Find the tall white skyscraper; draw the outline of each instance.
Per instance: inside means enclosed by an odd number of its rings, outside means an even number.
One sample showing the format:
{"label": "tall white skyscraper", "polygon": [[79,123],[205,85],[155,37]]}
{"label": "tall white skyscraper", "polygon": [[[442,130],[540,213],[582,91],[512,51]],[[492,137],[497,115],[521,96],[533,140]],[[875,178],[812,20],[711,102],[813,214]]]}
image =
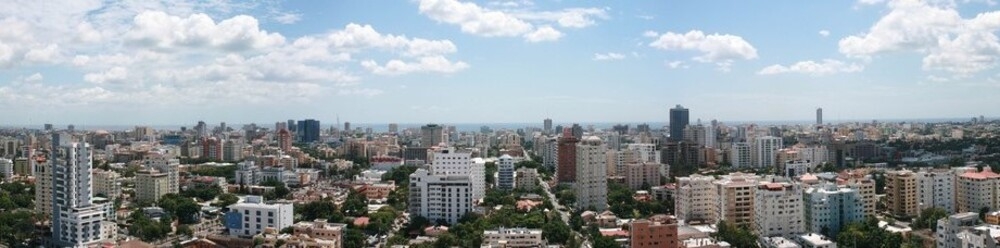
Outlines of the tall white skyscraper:
{"label": "tall white skyscraper", "polygon": [[576,181],[574,186],[577,197],[577,204],[580,209],[587,209],[592,208],[598,211],[604,211],[607,207],[607,180],[606,149],[600,138],[593,136],[588,136],[576,145]]}
{"label": "tall white skyscraper", "polygon": [[57,146],[60,142],[59,138],[54,137],[53,144],[53,149],[50,161],[52,190],[51,189],[52,205],[52,241],[62,246],[77,247],[83,247],[95,244],[107,237],[102,237],[102,225],[113,225],[113,223],[104,221],[113,217],[112,207],[108,204],[94,203],[92,197],[92,153],[88,144],[69,142],[64,146]]}
{"label": "tall white skyscraper", "polygon": [[759,168],[771,167],[776,166],[776,151],[783,148],[783,142],[780,137],[768,136],[754,138],[754,152],[754,167]]}
{"label": "tall white skyscraper", "polygon": [[746,168],[751,167],[753,163],[752,158],[752,153],[750,145],[745,142],[737,142],[732,145],[729,158],[732,168]]}
{"label": "tall white skyscraper", "polygon": [[460,218],[466,213],[471,212],[473,208],[473,184],[468,175],[440,175],[424,169],[417,169],[414,173],[410,175],[409,199],[408,210],[411,214],[422,216],[432,221],[442,220],[448,223],[457,223]]}
{"label": "tall white skyscraper", "polygon": [[755,193],[754,202],[755,219],[754,220],[754,229],[755,233],[762,237],[782,236],[787,237],[796,234],[800,234],[805,231],[803,193],[800,185],[795,183],[781,182],[772,181],[767,183],[766,181],[759,184]]}
{"label": "tall white skyscraper", "polygon": [[453,147],[438,148],[433,152],[430,170],[434,175],[445,175],[468,176],[473,185],[472,194],[473,199],[479,199],[485,197],[485,162],[480,163],[475,161],[471,158],[471,152],[465,151],[459,151]]}
{"label": "tall white skyscraper", "polygon": [[515,167],[514,158],[509,155],[505,154],[499,158],[498,164],[497,188],[503,190],[510,190],[514,189],[515,185],[515,172],[514,174]]}

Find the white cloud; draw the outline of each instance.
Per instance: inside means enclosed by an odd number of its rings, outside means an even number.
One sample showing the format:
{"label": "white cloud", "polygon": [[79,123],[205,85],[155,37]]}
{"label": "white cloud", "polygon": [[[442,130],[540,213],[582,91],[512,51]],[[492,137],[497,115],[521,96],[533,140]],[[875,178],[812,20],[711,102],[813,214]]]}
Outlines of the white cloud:
{"label": "white cloud", "polygon": [[605,9],[595,8],[569,8],[556,11],[536,11],[525,9],[510,9],[526,5],[524,4],[509,4],[511,2],[489,3],[493,6],[500,6],[507,9],[488,9],[471,2],[461,2],[457,0],[419,0],[419,11],[433,20],[444,23],[460,26],[462,32],[487,37],[515,37],[520,36],[529,42],[552,41],[557,40],[563,36],[562,32],[553,28],[553,24],[563,28],[584,28],[596,24],[596,19],[608,19]]}
{"label": "white cloud", "polygon": [[655,16],[649,15],[640,15],[636,16],[637,18],[645,20],[651,20],[655,19]]}
{"label": "white cloud", "polygon": [[385,92],[379,89],[361,88],[349,88],[347,89],[343,89],[339,90],[337,94],[340,95],[355,95],[367,97],[371,97],[375,96],[380,95]]}
{"label": "white cloud", "polygon": [[858,0],[859,5],[860,4],[867,5],[874,5],[879,4],[884,2],[886,0]]}
{"label": "white cloud", "polygon": [[690,67],[685,62],[681,61],[677,60],[679,61],[668,61],[666,64],[669,68],[674,69],[686,69]]}
{"label": "white cloud", "polygon": [[625,55],[618,53],[608,52],[610,53],[603,53],[605,54],[599,53],[595,53],[593,58],[591,59],[596,61],[617,60],[621,60],[625,58]]}
{"label": "white cloud", "polygon": [[647,30],[649,31],[645,31],[643,34],[644,37],[653,38],[659,36],[659,33],[655,31]]}
{"label": "white cloud", "polygon": [[537,29],[533,32],[524,35],[526,41],[532,42],[555,41],[561,38],[563,34],[550,26],[544,26]]}
{"label": "white cloud", "polygon": [[839,52],[851,57],[866,58],[879,54],[897,52],[911,52],[924,55],[922,69],[927,70],[939,70],[964,75],[968,75],[990,69],[995,68],[1000,55],[1000,45],[996,33],[1000,28],[1000,11],[983,12],[970,19],[963,19],[954,6],[940,5],[913,0],[898,0],[888,3],[890,11],[872,26],[867,33],[845,37],[839,41]]}
{"label": "white cloud", "polygon": [[288,12],[277,12],[279,13],[274,13],[274,15],[272,19],[282,24],[292,24],[296,23],[301,20],[301,14]]}
{"label": "white cloud", "polygon": [[98,73],[89,73],[84,76],[84,80],[96,84],[114,84],[123,83],[127,79],[128,75],[128,70],[123,67],[114,67],[104,72]]}
{"label": "white cloud", "polygon": [[674,50],[690,50],[700,52],[700,55],[693,57],[694,60],[705,63],[714,63],[718,65],[722,68],[727,68],[735,60],[748,60],[757,58],[757,51],[751,44],[739,36],[727,34],[713,34],[705,35],[702,31],[696,30],[692,30],[684,34],[669,32],[662,34],[654,41],[648,44],[651,47],[667,51]]}
{"label": "white cloud", "polygon": [[461,62],[451,62],[442,56],[433,56],[431,57],[424,57],[415,62],[406,62],[399,60],[391,60],[381,66],[373,60],[362,61],[360,64],[374,74],[389,75],[396,75],[417,72],[427,72],[452,73],[469,68],[468,64]]}
{"label": "white cloud", "polygon": [[29,82],[36,82],[41,81],[45,78],[39,73],[35,73],[25,78],[24,81]]}
{"label": "white cloud", "polygon": [[817,33],[821,36],[824,37],[828,37],[830,34],[831,33],[827,30],[821,30]]}
{"label": "white cloud", "polygon": [[[423,56],[453,53],[457,50],[456,46],[449,40],[429,40],[417,38],[411,39],[404,36],[399,36],[388,34],[384,35],[377,32],[374,28],[369,25],[362,25],[350,23],[343,30],[339,30],[330,34],[325,37],[326,42],[335,49],[346,51],[356,51],[367,48],[374,48],[390,50],[397,50],[401,49],[405,50],[405,55],[412,56]],[[296,43],[300,43],[297,39]]]}
{"label": "white cloud", "polygon": [[807,74],[813,76],[819,76],[840,73],[850,73],[863,71],[864,66],[853,63],[849,64],[841,61],[829,59],[825,59],[824,61],[818,62],[810,60],[797,62],[797,63],[787,66],[775,64],[764,68],[757,73],[761,75],[771,75],[787,73],[798,73]]}
{"label": "white cloud", "polygon": [[142,12],[133,19],[135,24],[129,32],[125,35],[127,40],[138,46],[163,49],[210,47],[223,48],[227,50],[240,51],[273,47],[283,44],[285,39],[282,35],[261,30],[255,17],[240,15],[216,23],[206,14],[194,14],[184,18],[170,15],[160,11]]}

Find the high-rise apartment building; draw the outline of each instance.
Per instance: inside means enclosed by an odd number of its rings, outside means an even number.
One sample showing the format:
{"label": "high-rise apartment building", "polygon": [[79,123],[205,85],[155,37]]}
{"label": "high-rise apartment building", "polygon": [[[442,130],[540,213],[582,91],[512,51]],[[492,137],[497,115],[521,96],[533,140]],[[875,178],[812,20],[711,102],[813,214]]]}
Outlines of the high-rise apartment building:
{"label": "high-rise apartment building", "polygon": [[201,157],[213,160],[222,160],[223,158],[222,150],[223,150],[222,142],[218,138],[214,137],[206,137],[201,139]]}
{"label": "high-rise apartment building", "polygon": [[823,123],[823,109],[821,108],[817,108],[816,111],[816,125],[822,125]]}
{"label": "high-rise apartment building", "polygon": [[223,161],[238,161],[243,159],[243,145],[242,141],[232,139],[228,139],[223,144]]}
{"label": "high-rise apartment building", "polygon": [[539,185],[539,178],[538,174],[537,169],[531,168],[521,168],[516,170],[515,182],[516,188],[529,191],[537,189]]}
{"label": "high-rise apartment building", "polygon": [[652,216],[647,220],[636,220],[630,223],[629,233],[630,241],[629,248],[674,248],[681,247],[678,232],[678,224],[675,217],[660,214]]}
{"label": "high-rise apartment building", "polygon": [[296,133],[298,137],[299,142],[308,143],[318,141],[320,136],[320,124],[319,120],[309,119],[298,121]]}
{"label": "high-rise apartment building", "polygon": [[1000,203],[1000,192],[997,191],[1000,186],[1000,174],[992,172],[989,166],[984,166],[983,170],[979,172],[971,171],[960,174],[956,183],[957,189],[957,212],[979,212],[985,209],[989,211],[997,210]]}
{"label": "high-rise apartment building", "polygon": [[713,184],[714,177],[695,174],[687,177],[677,177],[677,191],[675,195],[675,208],[678,219],[685,223],[692,223],[696,222],[709,223],[714,223],[718,218],[715,216],[717,199],[715,188]]}
{"label": "high-rise apartment building", "polygon": [[154,168],[160,172],[167,175],[167,193],[172,193],[176,194],[179,193],[180,186],[179,181],[180,160],[169,155],[163,154],[150,154],[144,162],[147,168]]}
{"label": "high-rise apartment building", "polygon": [[644,185],[649,187],[660,185],[660,172],[661,164],[653,162],[638,162],[636,163],[629,163],[624,166],[625,170],[624,174],[626,185],[633,190],[638,190],[642,189]]}
{"label": "high-rise apartment building", "polygon": [[890,171],[885,174],[886,178],[885,191],[886,205],[891,215],[898,217],[914,217],[919,215],[917,189],[917,179],[916,174],[908,170],[901,170],[897,171]]}
{"label": "high-rise apartment building", "polygon": [[753,166],[751,146],[745,142],[737,142],[732,145],[729,158],[732,168],[749,168]]}
{"label": "high-rise apartment building", "polygon": [[738,225],[742,225],[749,226],[753,225],[755,215],[754,208],[754,201],[755,193],[760,177],[752,174],[733,173],[731,174],[722,176],[719,180],[714,181],[715,192],[717,197],[715,210],[716,221],[724,221]]}
{"label": "high-rise apartment building", "polygon": [[277,132],[277,137],[278,145],[281,150],[281,151],[286,152],[286,153],[290,151],[292,146],[292,137],[291,132],[287,129],[279,129]]}
{"label": "high-rise apartment building", "polygon": [[471,152],[465,151],[459,151],[453,147],[444,147],[433,151],[430,171],[433,175],[462,176],[468,176],[472,186],[472,199],[479,199],[485,197],[485,163],[474,163],[471,157]]}
{"label": "high-rise apartment building", "polygon": [[674,141],[679,141],[684,139],[683,134],[684,129],[688,126],[689,122],[689,109],[684,108],[680,105],[676,105],[676,107],[671,109],[669,113],[670,117],[669,123],[670,135],[670,139]]}
{"label": "high-rise apartment building", "polygon": [[875,216],[876,206],[878,201],[875,188],[875,181],[871,175],[867,174],[862,170],[850,170],[839,173],[837,180],[839,184],[844,185],[854,190],[858,191],[862,198],[865,216]]}
{"label": "high-rise apartment building", "polygon": [[557,166],[556,175],[559,183],[572,183],[577,181],[576,177],[577,163],[576,147],[579,140],[573,136],[571,128],[564,128],[562,136],[558,139],[557,150]]}
{"label": "high-rise apartment building", "polygon": [[755,214],[754,223],[754,231],[761,237],[768,237],[777,236],[790,237],[796,234],[802,234],[805,230],[805,224],[803,212],[803,196],[801,186],[794,183],[775,181],[778,179],[773,179],[769,182],[762,182],[758,185],[755,194],[754,203]]}
{"label": "high-rise apartment building", "polygon": [[831,182],[805,189],[804,202],[805,218],[807,231],[813,233],[819,233],[835,237],[841,228],[852,222],[862,221],[864,218],[864,210],[863,199],[858,191],[847,187],[839,187]]}
{"label": "high-rise apartment building", "polygon": [[576,146],[576,181],[574,184],[577,200],[577,206],[581,209],[594,209],[601,212],[607,208],[607,168],[605,156],[606,149],[600,139],[595,136],[587,136]]}
{"label": "high-rise apartment building", "polygon": [[50,213],[52,226],[52,241],[60,246],[81,247],[95,245],[108,237],[106,233],[102,234],[108,225],[115,225],[107,220],[113,219],[113,210],[109,204],[97,203],[93,202],[92,181],[92,153],[88,144],[71,142],[63,146],[59,146],[59,139],[54,137],[53,142],[53,149],[49,163],[51,170],[51,183],[52,187],[50,193],[52,208]]}
{"label": "high-rise apartment building", "polygon": [[156,203],[164,195],[170,193],[169,175],[154,168],[150,168],[148,169],[140,170],[136,175],[135,192],[137,201],[149,203]]}
{"label": "high-rise apartment building", "polygon": [[398,133],[398,129],[399,125],[395,123],[392,123],[388,124],[388,132],[391,133]]}
{"label": "high-rise apartment building", "polygon": [[552,132],[552,128],[553,128],[552,124],[552,120],[548,118],[545,118],[543,122],[543,132],[547,134]]}
{"label": "high-rise apartment building", "polygon": [[780,137],[768,136],[754,138],[754,150],[755,160],[754,167],[759,168],[777,167],[777,151],[783,148],[783,141]]}
{"label": "high-rise apartment building", "polygon": [[497,181],[497,188],[501,190],[513,190],[515,187],[515,165],[514,158],[509,155],[505,154],[499,158],[497,164],[498,172],[496,183]]}
{"label": "high-rise apartment building", "polygon": [[10,159],[4,158],[0,158],[0,176],[4,177],[2,181],[9,182],[13,181],[14,173],[14,162]]}
{"label": "high-rise apartment building", "polygon": [[122,196],[120,176],[117,172],[98,169],[93,169],[93,186],[94,194],[103,196],[110,199],[116,199]]}
{"label": "high-rise apartment building", "polygon": [[917,181],[917,195],[918,207],[920,211],[929,208],[939,208],[944,209],[946,213],[951,214],[956,212],[955,200],[955,195],[956,191],[955,184],[955,175],[951,170],[945,169],[932,169],[930,170],[921,170],[916,173]]}
{"label": "high-rise apartment building", "polygon": [[439,145],[439,144],[447,141],[444,138],[443,126],[435,124],[428,124],[421,127],[421,134],[420,147],[430,147]]}
{"label": "high-rise apartment building", "polygon": [[460,218],[465,214],[472,211],[473,207],[473,184],[469,175],[446,175],[433,173],[424,169],[417,169],[414,173],[410,175],[409,200],[408,209],[409,213],[427,218],[428,220],[435,221],[441,220],[451,224],[457,223]]}

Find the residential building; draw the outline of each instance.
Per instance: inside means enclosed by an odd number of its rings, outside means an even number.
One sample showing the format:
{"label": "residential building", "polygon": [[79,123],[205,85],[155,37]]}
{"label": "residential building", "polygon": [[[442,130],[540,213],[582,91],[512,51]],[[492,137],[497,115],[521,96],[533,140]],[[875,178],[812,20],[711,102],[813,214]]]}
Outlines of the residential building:
{"label": "residential building", "polygon": [[720,177],[722,178],[713,182],[715,195],[717,197],[715,210],[716,221],[725,221],[732,224],[751,226],[754,220],[754,201],[755,193],[760,177],[752,174],[735,173]]}
{"label": "residential building", "polygon": [[521,168],[516,171],[515,182],[516,188],[524,190],[535,190],[539,185],[539,178],[538,174],[537,169],[531,168]]}
{"label": "residential building", "polygon": [[777,151],[783,148],[783,141],[780,137],[768,136],[763,137],[758,137],[754,139],[753,154],[754,158],[754,162],[753,166],[757,168],[777,167]]}
{"label": "residential building", "polygon": [[167,193],[179,193],[180,183],[179,171],[180,163],[179,159],[173,157],[168,155],[156,154],[150,156],[144,161],[147,168],[154,168],[167,175],[167,182],[168,184]]}
{"label": "residential building", "polygon": [[483,231],[483,243],[482,247],[497,248],[538,248],[545,247],[545,242],[542,236],[542,229],[512,228],[507,228],[501,227],[496,229]]}
{"label": "residential building", "polygon": [[292,146],[292,135],[290,131],[286,128],[282,128],[277,131],[277,135],[278,147],[282,150],[280,151],[286,152],[286,153],[290,151]]}
{"label": "residential building", "polygon": [[749,168],[753,166],[752,153],[751,147],[748,143],[744,142],[736,142],[732,144],[729,158],[732,168]]}
{"label": "residential building", "polygon": [[944,209],[947,214],[955,213],[956,209],[955,202],[955,195],[956,191],[955,184],[955,175],[951,170],[945,169],[933,169],[931,170],[921,170],[916,173],[917,181],[917,201],[919,211],[929,208],[939,208]]}
{"label": "residential building", "polygon": [[897,171],[891,171],[886,173],[885,195],[886,205],[891,215],[898,217],[914,217],[919,214],[917,192],[917,179],[916,174],[908,170],[899,170]]}
{"label": "residential building", "polygon": [[759,183],[755,195],[754,201],[755,215],[759,217],[754,219],[754,231],[761,237],[768,237],[775,236],[790,237],[793,235],[804,233],[805,229],[805,223],[803,220],[803,196],[801,186],[795,183],[781,182],[776,179]]}
{"label": "residential building", "polygon": [[223,156],[222,152],[223,148],[221,141],[215,137],[203,137],[201,141],[201,158],[212,160],[222,160]]}
{"label": "residential building", "polygon": [[806,189],[803,197],[806,226],[806,231],[814,233],[819,233],[835,237],[841,228],[852,222],[861,221],[864,219],[864,211],[863,200],[860,194],[857,190],[847,187],[839,187],[835,184],[831,183],[824,183],[815,187],[811,187]]}
{"label": "residential building", "polygon": [[557,181],[560,183],[573,183],[577,181],[576,174],[577,176],[577,161],[576,148],[578,141],[580,140],[573,136],[571,128],[564,128],[562,136],[558,139],[557,150],[557,158],[556,160],[557,164],[556,171]]}
{"label": "residential building", "polygon": [[687,177],[677,177],[677,192],[675,195],[675,211],[680,222],[685,223],[714,223],[717,219],[715,214],[717,203],[716,191],[713,183],[714,177],[695,174]]}
{"label": "residential building", "polygon": [[170,193],[169,175],[154,168],[150,168],[148,169],[141,170],[136,174],[135,189],[136,200],[141,202],[154,203],[158,202],[162,196]]}
{"label": "residential building", "polygon": [[35,193],[34,204],[35,212],[40,214],[42,218],[49,218],[53,212],[53,181],[52,166],[47,163],[40,163],[33,167],[34,171],[33,174],[36,180],[35,185],[36,186]]}
{"label": "residential building", "polygon": [[646,220],[635,220],[631,222],[629,230],[630,234],[630,243],[629,247],[634,248],[673,248],[682,247],[679,241],[678,228],[678,223],[674,216],[660,215],[655,215]]}
{"label": "residential building", "polygon": [[875,184],[875,180],[873,180],[871,175],[861,170],[849,170],[839,173],[836,179],[838,185],[844,185],[859,192],[863,201],[865,216],[870,216],[875,217],[876,204],[878,200],[876,195]]}
{"label": "residential building", "polygon": [[112,200],[121,197],[121,185],[120,176],[117,172],[98,169],[93,169],[93,189],[95,195],[101,195]]}
{"label": "residential building", "polygon": [[821,234],[813,233],[809,233],[805,234],[796,236],[796,240],[800,243],[802,247],[807,248],[837,248],[837,245],[831,237],[825,236]]}
{"label": "residential building", "polygon": [[1000,186],[1000,174],[992,172],[989,166],[985,166],[981,172],[970,171],[959,175],[956,185],[957,187],[957,212],[980,212],[986,209],[986,211],[997,210],[1000,199],[1000,192],[997,191]]}
{"label": "residential building", "polygon": [[443,128],[444,127],[436,124],[428,124],[421,127],[421,134],[420,147],[430,147],[437,146],[442,143],[447,142],[444,136]]}
{"label": "residential building", "polygon": [[329,223],[324,219],[318,219],[312,222],[304,221],[293,224],[293,235],[297,236],[301,235],[305,235],[310,237],[329,241],[325,247],[334,248],[339,248],[343,247],[343,241],[342,243],[343,234],[347,227],[346,224],[334,223]]}
{"label": "residential building", "polygon": [[451,224],[457,223],[464,214],[473,211],[473,184],[469,175],[444,175],[433,173],[424,169],[417,169],[410,177],[408,212],[413,215],[422,216],[432,221],[436,221],[441,220]]}
{"label": "residential building", "polygon": [[497,176],[496,180],[497,184],[497,188],[501,190],[513,190],[515,187],[515,165],[514,158],[509,155],[505,154],[498,159],[497,166]]}
{"label": "residential building", "polygon": [[277,231],[293,225],[293,207],[291,203],[264,203],[263,197],[250,195],[245,197],[242,201],[229,206],[230,211],[225,214],[225,225],[229,232],[229,235],[244,238],[251,237],[260,233],[267,228],[273,228]]}
{"label": "residential building", "polygon": [[0,158],[0,176],[4,177],[2,181],[9,182],[13,181],[14,173],[14,162],[10,159],[4,158]]}
{"label": "residential building", "polygon": [[52,227],[52,241],[59,246],[68,247],[82,247],[96,245],[102,240],[114,235],[101,232],[109,229],[105,226],[113,224],[113,211],[110,204],[94,202],[92,188],[92,152],[88,143],[78,143],[62,140],[62,146],[58,135],[53,135],[53,149],[49,163],[51,171],[51,188],[50,195],[52,207],[50,212]]}
{"label": "residential building", "polygon": [[433,151],[432,160],[430,170],[434,175],[455,175],[468,176],[472,184],[472,195],[473,199],[480,199],[485,197],[485,190],[486,186],[485,179],[485,161],[474,162],[471,156],[471,152],[465,151],[460,151],[452,147],[439,148]]}
{"label": "residential building", "polygon": [[587,136],[576,147],[576,181],[573,186],[575,190],[577,199],[577,206],[581,209],[585,209],[592,208],[598,211],[606,210],[607,206],[607,169],[605,157],[605,148],[600,138],[593,136]]}
{"label": "residential building", "polygon": [[553,128],[552,124],[552,120],[549,118],[547,118],[543,120],[543,132],[547,134],[552,132],[552,128]]}
{"label": "residential building", "polygon": [[803,175],[807,173],[810,173],[814,171],[813,165],[810,161],[802,160],[790,160],[788,161],[784,161],[783,165],[783,173],[785,177],[792,178]]}
{"label": "residential building", "polygon": [[659,171],[662,165],[655,162],[641,162],[637,163],[632,163],[625,165],[625,175],[624,175],[626,184],[630,189],[635,190],[643,189],[643,185],[649,187],[656,185],[660,185],[660,181],[661,177]]}
{"label": "residential building", "polygon": [[228,139],[223,144],[223,161],[239,161],[243,159],[243,145],[242,141],[232,140],[234,139]]}
{"label": "residential building", "polygon": [[979,220],[977,212],[963,212],[948,216],[937,221],[937,230],[935,234],[935,240],[937,244],[936,248],[953,248],[976,247],[987,247],[985,246],[967,246],[963,244],[969,241],[958,234],[966,230],[971,229],[977,225]]}

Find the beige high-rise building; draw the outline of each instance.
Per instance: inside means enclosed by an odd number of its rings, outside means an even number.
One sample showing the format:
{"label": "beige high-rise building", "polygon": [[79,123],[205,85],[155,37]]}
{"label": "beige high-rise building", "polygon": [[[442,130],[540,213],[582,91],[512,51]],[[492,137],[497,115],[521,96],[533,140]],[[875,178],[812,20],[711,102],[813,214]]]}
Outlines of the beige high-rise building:
{"label": "beige high-rise building", "polygon": [[147,169],[139,171],[136,175],[136,181],[135,185],[136,197],[137,201],[156,202],[164,195],[170,193],[169,175],[167,173],[161,172],[155,169]]}
{"label": "beige high-rise building", "polygon": [[990,211],[997,210],[1000,203],[1000,192],[997,191],[1000,186],[1000,175],[991,171],[989,166],[985,166],[982,172],[969,171],[959,175],[956,185],[957,191],[956,195],[958,212],[980,212],[984,208]]}
{"label": "beige high-rise building", "polygon": [[914,172],[907,170],[886,172],[886,188],[885,190],[886,204],[891,215],[898,217],[916,217],[919,213],[917,191],[917,178]]}
{"label": "beige high-rise building", "polygon": [[48,163],[41,163],[34,167],[34,174],[36,181],[35,199],[34,204],[36,213],[40,214],[44,218],[50,218],[53,211],[52,206],[52,179],[53,175]]}
{"label": "beige high-rise building", "polygon": [[99,169],[93,169],[93,189],[95,195],[102,195],[109,199],[116,199],[120,197],[121,193],[121,187],[120,178],[119,174],[113,171],[107,171]]}
{"label": "beige high-rise building", "polygon": [[841,185],[845,185],[850,188],[858,191],[861,195],[864,207],[864,212],[865,216],[875,216],[877,201],[875,186],[875,182],[867,172],[863,170],[849,170],[840,173],[838,177],[838,183]]}
{"label": "beige high-rise building", "polygon": [[754,218],[754,200],[755,190],[760,179],[758,175],[739,173],[733,173],[722,177],[721,179],[714,182],[715,190],[717,194],[717,206],[714,211],[718,221],[721,220],[739,225],[744,225],[749,226],[753,224]]}
{"label": "beige high-rise building", "polygon": [[677,191],[675,197],[675,203],[676,215],[679,220],[685,223],[702,222],[712,223],[717,220],[715,212],[717,198],[715,188],[713,184],[714,177],[702,175],[694,174],[688,177],[677,177]]}
{"label": "beige high-rise building", "polygon": [[607,183],[606,148],[601,139],[595,136],[589,136],[583,138],[581,142],[576,145],[576,181],[573,186],[575,190],[579,209],[588,209],[592,208],[597,211],[602,211],[607,209]]}
{"label": "beige high-rise building", "polygon": [[643,185],[654,186],[660,185],[660,176],[659,169],[662,164],[651,162],[644,162],[640,163],[630,163],[625,166],[625,181],[631,190],[637,190],[642,189]]}

